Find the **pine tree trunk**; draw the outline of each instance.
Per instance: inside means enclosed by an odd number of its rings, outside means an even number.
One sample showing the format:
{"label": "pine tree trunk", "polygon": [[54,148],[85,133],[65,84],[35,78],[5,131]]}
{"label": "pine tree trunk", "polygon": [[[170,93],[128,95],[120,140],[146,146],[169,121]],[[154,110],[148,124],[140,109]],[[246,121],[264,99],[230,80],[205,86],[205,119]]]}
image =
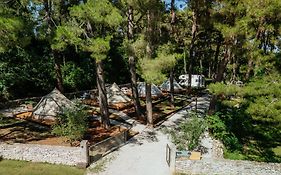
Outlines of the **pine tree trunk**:
{"label": "pine tree trunk", "polygon": [[[54,59],[55,64],[54,67],[56,79],[56,86],[60,92],[64,93],[63,85],[63,81],[61,67],[60,59],[61,59],[59,54],[58,51],[52,50],[52,52]],[[44,6],[46,13],[46,15],[48,30],[51,31],[51,35],[53,31],[54,33],[55,28],[54,23],[52,21],[52,1],[48,0],[44,0]]]}
{"label": "pine tree trunk", "polygon": [[238,62],[235,56],[233,56],[233,61],[232,74],[231,81],[236,82],[237,80],[237,72]]}
{"label": "pine tree trunk", "polygon": [[197,32],[197,15],[194,10],[192,13],[193,24],[192,25],[192,37],[190,47],[190,51],[189,55],[190,59],[189,70],[189,74],[188,85],[188,89],[191,90],[192,75],[193,71],[194,54],[194,47],[195,39]]}
{"label": "pine tree trunk", "polygon": [[217,96],[216,95],[212,95],[212,98],[210,102],[208,113],[208,115],[211,115],[215,113],[216,109]]}
{"label": "pine tree trunk", "polygon": [[62,73],[61,69],[61,65],[60,60],[59,53],[58,53],[55,51],[53,51],[54,60],[55,64],[54,66],[56,78],[57,86],[56,86],[59,91],[63,93],[64,92],[63,83]]}
{"label": "pine tree trunk", "polygon": [[245,79],[246,79],[247,82],[250,78],[252,74],[253,70],[253,60],[251,59],[249,59],[248,63],[248,67]]}
{"label": "pine tree trunk", "polygon": [[[170,98],[171,106],[174,107],[174,84],[173,80],[174,82],[173,67],[170,71]],[[176,18],[175,9],[175,0],[171,0],[171,30],[172,28],[171,32],[173,36],[174,34],[174,26]]]}
{"label": "pine tree trunk", "polygon": [[109,129],[110,127],[109,115],[108,106],[107,100],[106,91],[105,85],[103,72],[102,61],[96,61],[97,80],[98,93],[99,97],[99,104],[101,116],[101,121],[102,125],[105,129]]}
{"label": "pine tree trunk", "polygon": [[171,106],[174,107],[174,100],[175,102],[174,97],[174,81],[173,68],[170,72],[170,78],[169,76],[170,80],[170,98]]}
{"label": "pine tree trunk", "polygon": [[[146,48],[146,52],[147,52],[148,59],[150,59],[152,58],[153,46],[153,40],[152,36],[153,34],[152,19],[152,15],[150,10],[148,10],[147,13],[147,25],[148,23],[147,30],[148,40]],[[153,125],[153,118],[152,103],[151,88],[151,84],[147,84],[146,82],[146,103],[147,119],[147,123],[150,127],[151,126]]]}
{"label": "pine tree trunk", "polygon": [[187,74],[187,69],[186,56],[186,52],[184,47],[184,54],[183,52],[184,56],[183,60],[184,58],[184,74]]}
{"label": "pine tree trunk", "polygon": [[139,97],[137,86],[136,70],[135,65],[135,60],[133,56],[131,57],[130,55],[129,60],[129,62],[131,78],[131,86],[133,97],[133,101],[135,109],[136,112],[138,117],[141,117],[142,115],[141,111],[141,107]]}
{"label": "pine tree trunk", "polygon": [[[133,98],[133,101],[136,113],[138,117],[141,117],[142,115],[141,111],[141,107],[138,92],[137,88],[137,84],[136,67],[135,58],[131,52],[129,54],[129,66],[131,77],[131,86]],[[133,26],[134,28],[133,23],[134,18],[133,13],[133,8],[130,6],[129,5],[128,12],[128,35],[127,33],[128,40],[132,40],[133,38],[134,33]]]}
{"label": "pine tree trunk", "polygon": [[[231,50],[229,45],[226,45],[224,56],[224,57],[220,62],[218,68],[217,76],[216,77],[215,82],[220,82],[224,80],[224,76],[223,75],[225,71],[227,65],[231,57]],[[211,101],[210,100],[209,112],[208,110],[209,115],[213,114],[215,111],[217,99],[217,96],[215,95],[213,95]]]}
{"label": "pine tree trunk", "polygon": [[216,82],[220,82],[224,80],[224,73],[227,65],[231,57],[231,53],[230,46],[226,46],[225,52],[224,54],[224,58],[220,61],[217,74],[216,78]]}
{"label": "pine tree trunk", "polygon": [[212,75],[216,75],[216,74],[218,71],[218,66],[219,62],[218,64],[220,49],[220,47],[221,45],[219,41],[216,46],[216,48],[214,60],[213,67],[213,71]]}
{"label": "pine tree trunk", "polygon": [[146,102],[147,118],[147,123],[149,126],[153,126],[153,117],[152,108],[153,110],[152,105],[151,90],[151,84],[147,83],[146,84]]}

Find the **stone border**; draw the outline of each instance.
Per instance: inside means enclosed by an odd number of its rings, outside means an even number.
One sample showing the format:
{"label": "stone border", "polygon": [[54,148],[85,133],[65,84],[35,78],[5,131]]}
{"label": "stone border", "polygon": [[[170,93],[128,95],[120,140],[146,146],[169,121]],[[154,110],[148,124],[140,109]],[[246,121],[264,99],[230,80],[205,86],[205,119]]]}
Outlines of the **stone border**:
{"label": "stone border", "polygon": [[88,160],[87,151],[88,153],[87,141],[82,141],[80,145],[80,147],[75,147],[57,146],[49,145],[27,144],[18,144],[20,143],[10,144],[0,143],[0,156],[4,159],[22,160],[26,161],[39,162],[43,162],[55,164],[60,164],[76,166],[83,167],[81,166],[86,167],[88,164]]}

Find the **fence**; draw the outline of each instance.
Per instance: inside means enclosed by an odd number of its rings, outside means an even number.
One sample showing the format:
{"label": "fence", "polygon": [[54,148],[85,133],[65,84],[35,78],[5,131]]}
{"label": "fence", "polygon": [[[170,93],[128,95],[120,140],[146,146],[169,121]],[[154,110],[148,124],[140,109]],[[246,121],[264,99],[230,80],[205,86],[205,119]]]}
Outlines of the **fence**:
{"label": "fence", "polygon": [[100,142],[90,146],[89,149],[90,162],[94,162],[98,160],[109,153],[118,148],[122,145],[126,143],[128,136],[128,134],[129,130],[125,130],[120,133],[114,136],[108,138]]}

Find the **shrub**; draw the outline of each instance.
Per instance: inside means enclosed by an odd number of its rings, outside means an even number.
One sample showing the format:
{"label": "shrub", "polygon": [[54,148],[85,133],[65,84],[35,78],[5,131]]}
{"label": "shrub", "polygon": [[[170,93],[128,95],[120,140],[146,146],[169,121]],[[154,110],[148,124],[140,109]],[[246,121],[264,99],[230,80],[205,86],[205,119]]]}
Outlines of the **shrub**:
{"label": "shrub", "polygon": [[218,112],[213,115],[207,117],[208,128],[214,137],[222,141],[228,150],[232,151],[233,150],[241,150],[242,147],[237,137],[231,132],[229,127],[226,126],[225,121],[222,120],[220,116],[222,115],[222,114]]}
{"label": "shrub", "polygon": [[76,141],[82,139],[84,135],[87,130],[87,114],[80,105],[78,107],[70,109],[65,109],[62,114],[58,115],[58,123],[53,126],[52,129],[52,133],[58,136],[63,136],[67,137],[70,142]]}
{"label": "shrub", "polygon": [[169,133],[171,134],[173,142],[176,144],[177,148],[182,150],[188,148],[189,150],[193,150],[195,148],[199,145],[199,141],[200,137],[205,130],[206,126],[204,119],[198,117],[197,115],[193,114],[192,113],[191,118],[187,119],[181,123],[178,127],[173,130],[170,130]]}

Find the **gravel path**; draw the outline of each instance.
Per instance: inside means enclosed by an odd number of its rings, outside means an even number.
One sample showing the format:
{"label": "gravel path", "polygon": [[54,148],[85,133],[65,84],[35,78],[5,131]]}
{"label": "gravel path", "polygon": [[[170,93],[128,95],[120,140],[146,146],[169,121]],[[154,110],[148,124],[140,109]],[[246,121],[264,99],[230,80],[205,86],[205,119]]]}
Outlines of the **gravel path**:
{"label": "gravel path", "polygon": [[[169,142],[166,136],[159,131],[154,131],[156,130],[146,128],[143,132],[129,141],[129,143],[122,147],[117,151],[110,155],[109,156],[106,161],[101,160],[94,164],[89,167],[90,171],[88,175],[92,174],[105,175],[170,175],[170,170],[165,160],[165,148],[167,143]],[[94,167],[99,167],[102,163],[104,167],[102,169],[105,171],[98,172],[94,172],[96,168]]]}
{"label": "gravel path", "polygon": [[[129,143],[125,145],[118,150],[114,152],[102,159],[91,165],[88,170],[88,175],[95,175],[93,174],[102,175],[170,175],[171,171],[166,161],[166,144],[172,145],[170,139],[161,131],[160,127],[173,127],[179,123],[187,113],[188,110],[194,106],[194,102],[187,107],[173,115],[158,128],[153,129],[145,127],[146,126],[138,124],[132,127],[141,133],[136,136],[127,142]],[[208,107],[208,101],[204,98],[199,98],[198,101],[199,110],[205,110],[206,107]]]}
{"label": "gravel path", "polygon": [[205,160],[203,159],[199,161],[193,161],[189,160],[179,161],[176,162],[177,167],[177,171],[180,172],[188,174],[198,174],[219,175],[280,175],[281,173],[281,164],[271,163],[267,163],[248,161],[242,161],[228,160],[222,159],[214,160],[216,159],[211,159]]}

